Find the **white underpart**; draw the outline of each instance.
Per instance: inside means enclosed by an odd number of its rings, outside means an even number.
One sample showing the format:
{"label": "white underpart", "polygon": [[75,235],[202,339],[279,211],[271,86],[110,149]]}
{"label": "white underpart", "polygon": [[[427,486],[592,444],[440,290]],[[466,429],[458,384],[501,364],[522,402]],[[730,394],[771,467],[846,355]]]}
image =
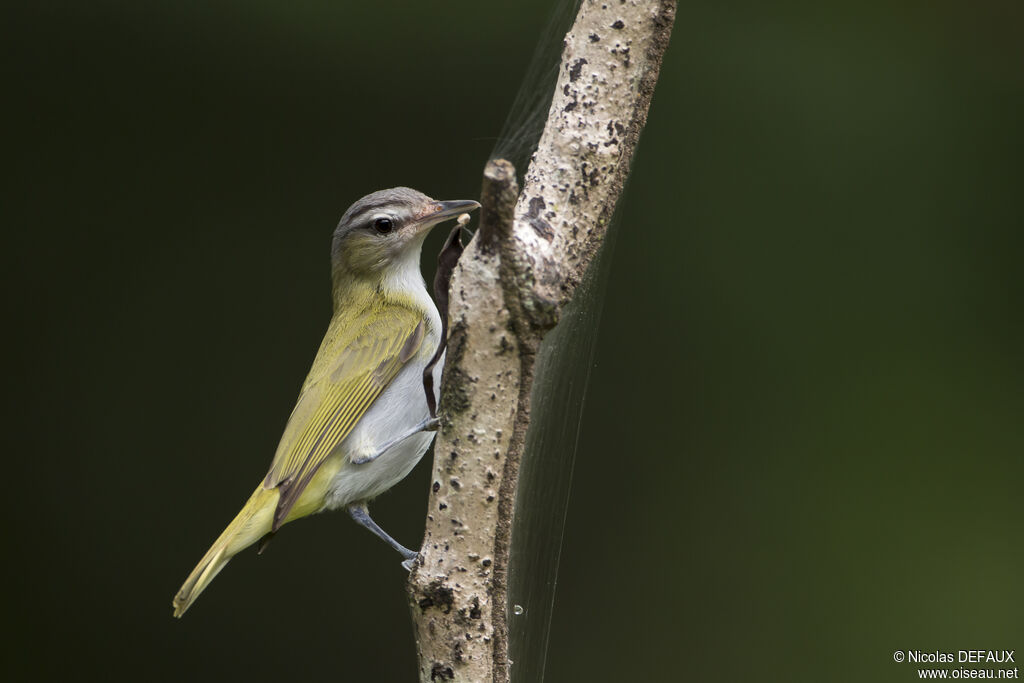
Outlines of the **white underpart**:
{"label": "white underpart", "polygon": [[[441,320],[438,312],[426,289],[419,267],[421,238],[406,249],[384,284],[385,288],[415,296],[428,313],[427,329],[419,351],[398,373],[338,447],[344,463],[330,483],[324,503],[324,509],[335,509],[374,498],[392,487],[407,475],[423,456],[434,438],[435,432],[420,432],[396,444],[373,461],[359,465],[353,463],[351,459],[375,454],[386,443],[410,431],[429,416],[423,382],[423,370],[436,350],[440,336]],[[440,378],[444,362],[443,356],[433,369],[435,401],[439,399]]]}

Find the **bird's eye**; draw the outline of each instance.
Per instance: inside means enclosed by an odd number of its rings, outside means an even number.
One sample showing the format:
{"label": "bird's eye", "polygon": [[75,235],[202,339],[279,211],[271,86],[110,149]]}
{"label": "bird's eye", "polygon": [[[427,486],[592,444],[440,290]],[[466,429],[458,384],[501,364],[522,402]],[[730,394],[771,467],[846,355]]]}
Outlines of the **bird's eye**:
{"label": "bird's eye", "polygon": [[394,227],[393,221],[390,218],[382,217],[374,220],[373,227],[380,234],[386,234],[391,232]]}

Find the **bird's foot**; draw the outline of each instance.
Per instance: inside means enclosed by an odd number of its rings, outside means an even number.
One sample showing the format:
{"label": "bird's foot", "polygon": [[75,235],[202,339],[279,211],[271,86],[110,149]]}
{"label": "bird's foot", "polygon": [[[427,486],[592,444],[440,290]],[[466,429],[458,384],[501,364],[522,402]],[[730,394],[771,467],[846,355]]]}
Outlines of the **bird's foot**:
{"label": "bird's foot", "polygon": [[420,558],[417,553],[412,553],[412,556],[407,558],[401,562],[401,566],[407,570],[411,572],[414,566]]}

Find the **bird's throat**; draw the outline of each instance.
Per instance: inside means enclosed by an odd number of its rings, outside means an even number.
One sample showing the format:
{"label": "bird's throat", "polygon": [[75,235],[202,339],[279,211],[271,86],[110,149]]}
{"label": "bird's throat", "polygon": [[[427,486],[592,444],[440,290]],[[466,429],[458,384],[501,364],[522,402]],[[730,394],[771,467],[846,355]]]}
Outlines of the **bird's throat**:
{"label": "bird's throat", "polygon": [[420,270],[420,259],[422,239],[408,246],[378,270],[356,272],[346,266],[345,262],[335,263],[332,274],[332,296],[335,314],[342,311],[361,310],[374,307],[396,305],[422,310],[433,306]]}

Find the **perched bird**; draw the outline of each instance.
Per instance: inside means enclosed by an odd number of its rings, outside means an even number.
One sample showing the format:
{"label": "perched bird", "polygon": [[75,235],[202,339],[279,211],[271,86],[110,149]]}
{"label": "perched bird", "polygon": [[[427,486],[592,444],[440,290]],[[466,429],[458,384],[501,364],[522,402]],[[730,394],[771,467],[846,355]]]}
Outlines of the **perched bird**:
{"label": "perched bird", "polygon": [[[419,267],[421,247],[431,227],[479,207],[475,201],[436,201],[415,190],[400,187],[373,193],[357,201],[344,213],[332,236],[333,316],[288,422],[268,472],[242,509],[192,571],[173,600],[174,616],[180,617],[233,556],[250,545],[275,533],[285,523],[324,510],[345,508],[352,517],[402,554],[408,569],[417,555],[386,534],[368,515],[367,502],[393,486],[410,472],[431,443],[437,424],[430,414],[423,385],[423,373],[440,340],[441,316],[426,289]],[[438,387],[443,358],[433,369],[434,387]]]}

